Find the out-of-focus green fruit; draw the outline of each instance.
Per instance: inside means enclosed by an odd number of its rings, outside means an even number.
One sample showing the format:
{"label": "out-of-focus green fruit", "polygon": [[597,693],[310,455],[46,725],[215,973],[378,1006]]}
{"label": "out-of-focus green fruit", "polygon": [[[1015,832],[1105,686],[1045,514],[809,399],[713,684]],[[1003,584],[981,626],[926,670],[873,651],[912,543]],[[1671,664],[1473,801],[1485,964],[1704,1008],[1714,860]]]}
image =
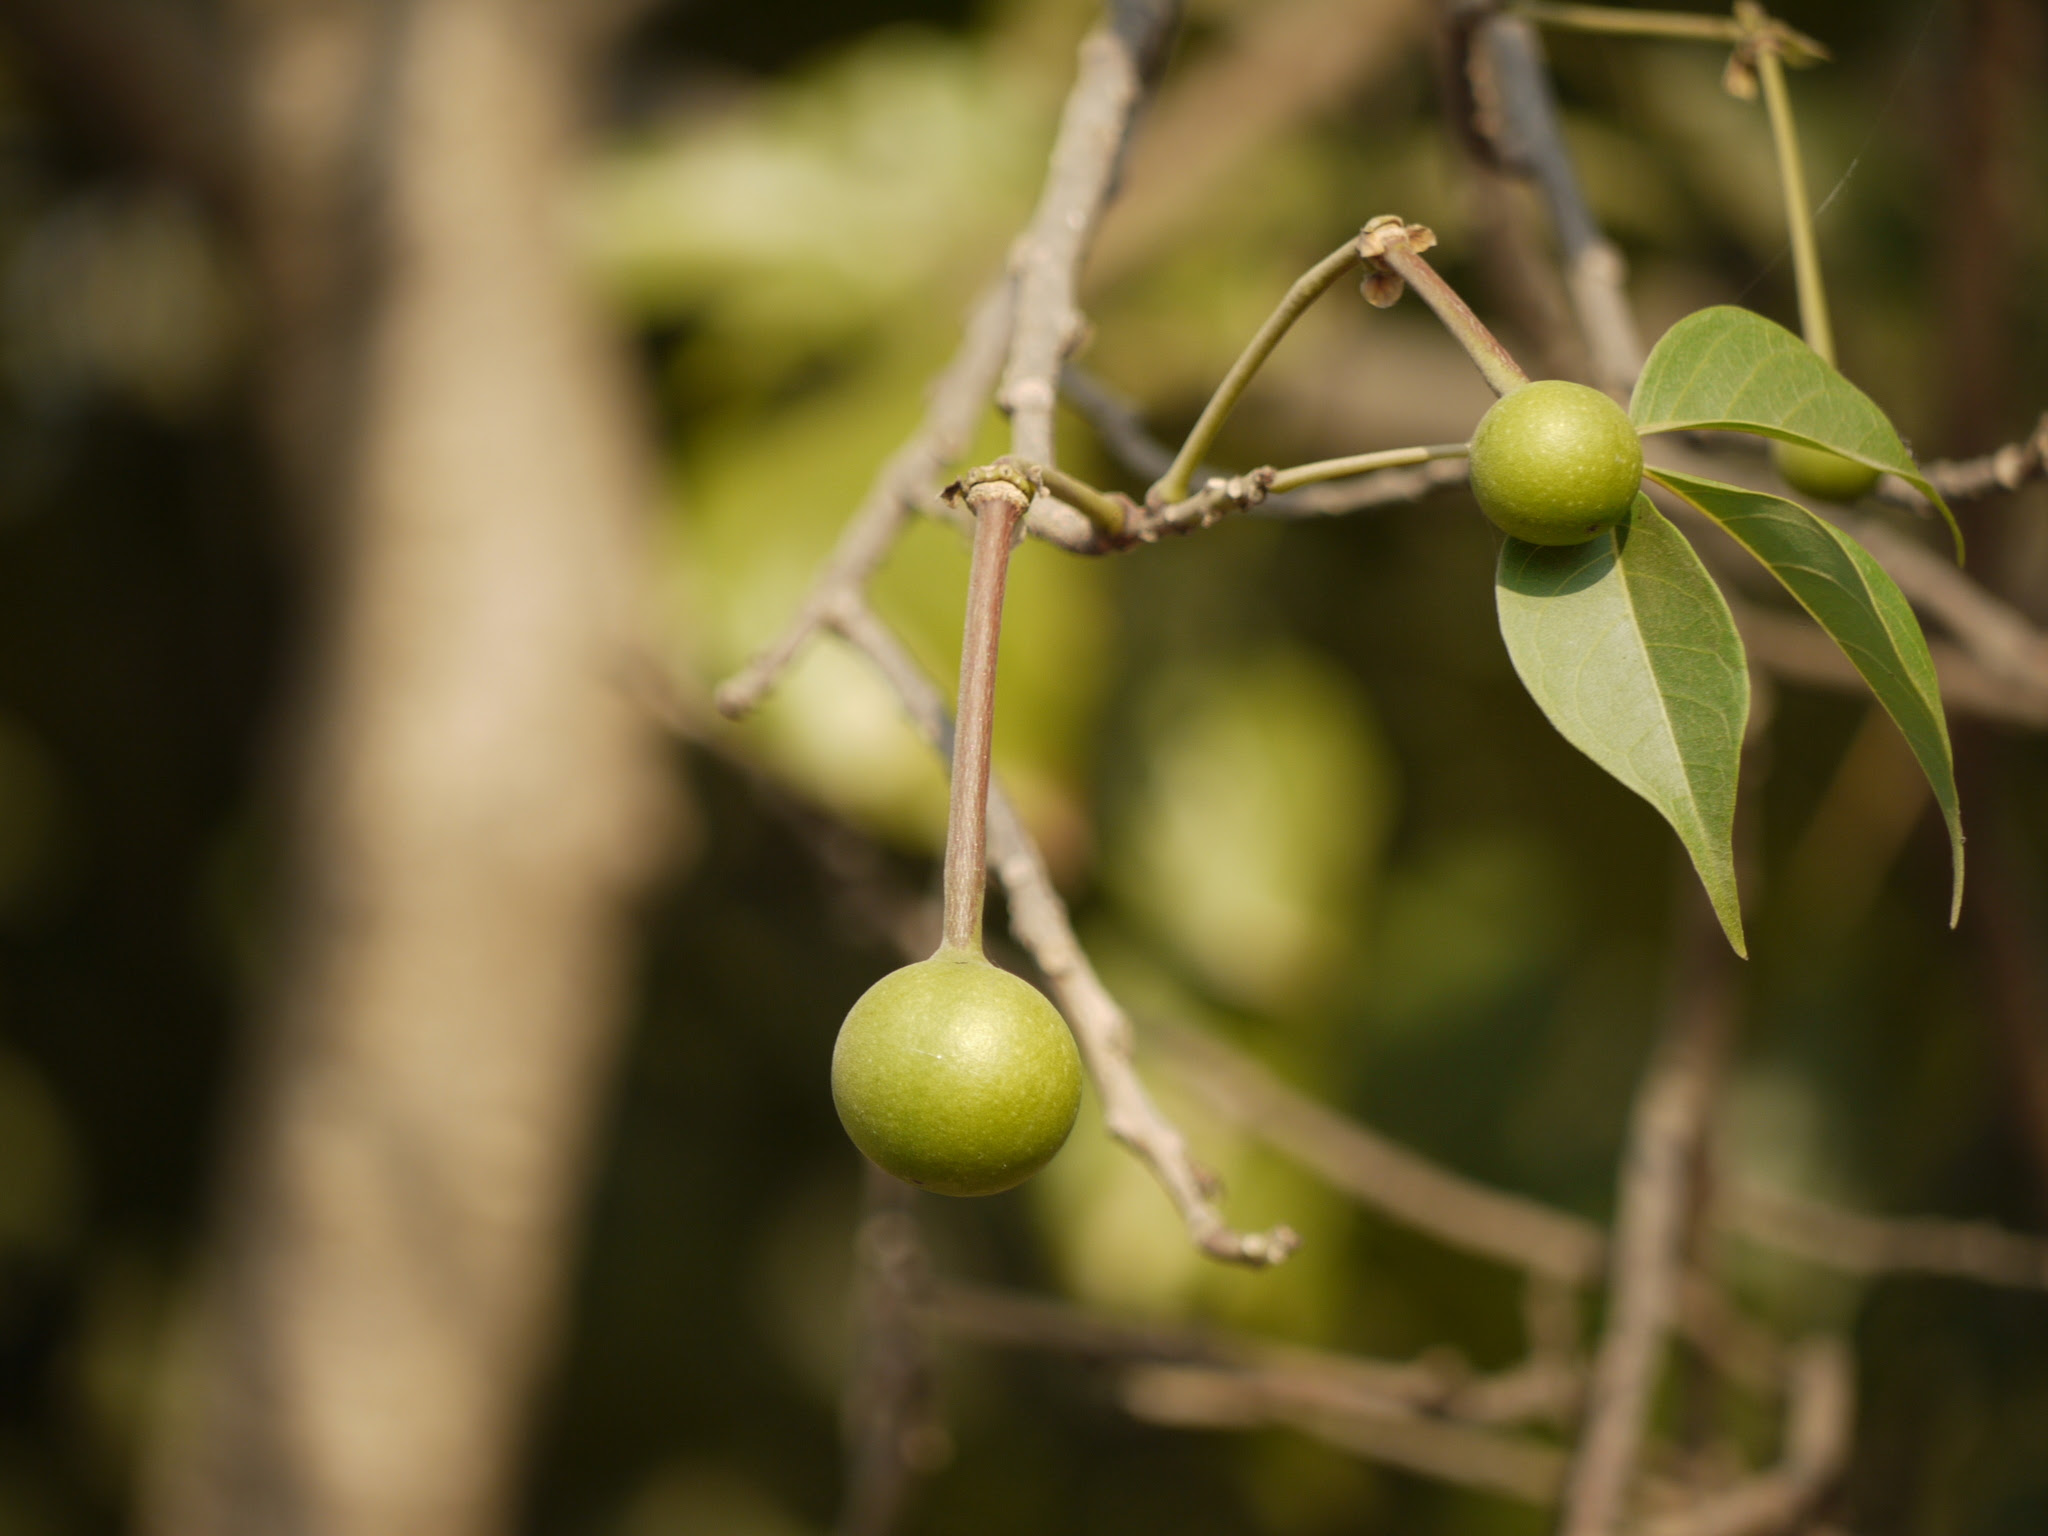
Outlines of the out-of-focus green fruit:
{"label": "out-of-focus green fruit", "polygon": [[1870,492],[1878,478],[1880,471],[1830,451],[1775,440],[1772,444],[1772,462],[1779,475],[1794,489],[1816,499],[1841,503],[1854,502]]}
{"label": "out-of-focus green fruit", "polygon": [[1628,517],[1641,483],[1643,460],[1640,439],[1623,408],[1597,389],[1567,381],[1549,380],[1526,383],[1498,400],[1483,417],[1470,444],[1470,478],[1475,497],[1486,516],[1507,533],[1533,543],[1552,545],[1578,544]]}
{"label": "out-of-focus green fruit", "polygon": [[1083,1080],[1078,1053],[1065,1021],[1047,999],[1027,983],[965,950],[942,950],[933,957],[885,975],[856,1002],[839,1032],[832,1063],[833,1097],[843,1125],[861,1151],[895,1177],[939,1193],[960,1196],[987,1195],[1014,1187],[1044,1166],[1063,1145],[1076,1118]]}

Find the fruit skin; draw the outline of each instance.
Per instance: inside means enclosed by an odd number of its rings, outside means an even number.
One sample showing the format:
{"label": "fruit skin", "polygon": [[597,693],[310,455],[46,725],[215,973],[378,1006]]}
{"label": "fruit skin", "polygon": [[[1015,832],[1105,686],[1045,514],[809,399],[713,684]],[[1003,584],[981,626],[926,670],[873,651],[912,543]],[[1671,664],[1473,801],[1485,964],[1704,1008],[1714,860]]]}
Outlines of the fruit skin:
{"label": "fruit skin", "polygon": [[1843,503],[1854,502],[1870,492],[1879,477],[1878,470],[1827,450],[1775,440],[1771,450],[1772,462],[1779,475],[1794,489],[1815,499]]}
{"label": "fruit skin", "polygon": [[1082,1087],[1081,1063],[1072,1036],[1059,1013],[1038,990],[970,951],[944,948],[937,955],[884,976],[854,1004],[839,1032],[832,1063],[833,1098],[845,1130],[863,1153],[895,1177],[945,1195],[972,1196],[997,1193],[1020,1184],[1048,1162],[1064,1143],[1076,1118]]}
{"label": "fruit skin", "polygon": [[1599,390],[1569,381],[1543,380],[1522,385],[1496,401],[1479,423],[1470,445],[1470,483],[1483,513],[1505,532],[1528,542],[1557,546],[1584,542],[1604,528],[1626,520],[1640,488],[1643,460],[1640,438],[1622,408]]}

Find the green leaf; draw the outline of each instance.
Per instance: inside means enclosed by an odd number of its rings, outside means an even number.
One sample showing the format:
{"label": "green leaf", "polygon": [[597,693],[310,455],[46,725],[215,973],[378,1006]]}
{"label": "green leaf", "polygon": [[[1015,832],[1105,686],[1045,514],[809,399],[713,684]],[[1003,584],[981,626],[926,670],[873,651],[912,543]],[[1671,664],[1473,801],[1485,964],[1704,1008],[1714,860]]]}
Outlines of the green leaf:
{"label": "green leaf", "polygon": [[1656,468],[1650,475],[1708,516],[1768,568],[1848,656],[1900,728],[1934,791],[1949,831],[1953,868],[1951,925],[1959,915],[1963,889],[1964,849],[1951,747],[1939,696],[1936,672],[1921,628],[1897,585],[1867,551],[1845,533],[1791,500]]}
{"label": "green leaf", "polygon": [[1640,433],[1701,429],[1742,430],[1832,452],[1913,483],[1939,509],[1954,539],[1958,562],[1964,557],[1962,534],[1950,509],[1920,471],[1884,412],[1795,334],[1754,312],[1731,306],[1716,306],[1690,314],[1669,329],[1652,350],[1638,379],[1629,412]]}
{"label": "green leaf", "polygon": [[1732,853],[1732,833],[1740,755],[1749,706],[1749,683],[1743,650],[1726,603],[1685,538],[1639,493],[1628,528],[1573,547],[1540,546],[1509,538],[1502,548],[1496,579],[1498,615],[1510,656],[1529,693],[1564,737],[1663,814],[1686,846],[1732,946],[1746,957]]}

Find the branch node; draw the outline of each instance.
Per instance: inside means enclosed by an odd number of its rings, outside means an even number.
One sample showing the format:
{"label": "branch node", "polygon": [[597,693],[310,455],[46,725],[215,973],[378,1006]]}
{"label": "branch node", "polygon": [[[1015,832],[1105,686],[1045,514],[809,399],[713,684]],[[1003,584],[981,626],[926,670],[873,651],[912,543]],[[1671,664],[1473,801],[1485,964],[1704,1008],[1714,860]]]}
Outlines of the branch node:
{"label": "branch node", "polygon": [[1041,485],[1027,470],[1010,457],[1006,456],[992,463],[970,469],[941,491],[942,498],[950,504],[976,510],[976,493],[986,487],[999,484],[1009,486],[1021,495],[1027,505],[1040,491]]}

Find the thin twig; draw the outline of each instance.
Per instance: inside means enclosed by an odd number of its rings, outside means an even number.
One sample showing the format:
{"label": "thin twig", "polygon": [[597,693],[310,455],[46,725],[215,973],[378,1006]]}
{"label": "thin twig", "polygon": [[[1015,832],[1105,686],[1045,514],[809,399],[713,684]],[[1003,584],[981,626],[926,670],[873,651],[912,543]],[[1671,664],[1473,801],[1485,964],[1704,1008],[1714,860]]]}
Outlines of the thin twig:
{"label": "thin twig", "polygon": [[[1100,25],[1081,42],[1076,81],[1067,98],[1037,210],[1012,250],[1011,267],[1017,282],[1016,322],[997,400],[1012,418],[1012,453],[1025,461],[1048,466],[1057,464],[1054,424],[1060,368],[1084,330],[1077,297],[1079,274],[1114,188],[1116,175],[1137,111],[1145,96],[1147,71],[1177,23],[1178,4],[1157,4],[1133,26]],[[1056,498],[1040,495],[1030,515],[1035,530],[1064,542],[1085,538],[1086,528],[1074,526],[1080,514]]]}
{"label": "thin twig", "polygon": [[1282,494],[1314,484],[1350,479],[1384,469],[1417,465],[1441,459],[1467,459],[1470,445],[1455,442],[1372,452],[1313,462],[1276,471],[1270,483],[1271,493]]}
{"label": "thin twig", "polygon": [[[1281,1261],[1299,1244],[1297,1235],[1284,1225],[1265,1232],[1238,1232],[1227,1226],[1214,1199],[1214,1179],[1196,1163],[1180,1131],[1155,1105],[1132,1066],[1131,1031],[1127,1016],[1102,984],[1077,939],[1039,850],[998,782],[990,782],[987,827],[990,867],[1008,895],[1011,931],[1045,975],[1081,1049],[1101,1102],[1108,1129],[1149,1167],[1173,1201],[1198,1248],[1218,1259],[1257,1267]],[[829,617],[832,628],[869,659],[895,691],[915,725],[937,751],[950,753],[951,727],[938,688],[856,593],[848,592]]]}
{"label": "thin twig", "polygon": [[1469,466],[1464,458],[1443,458],[1409,468],[1381,470],[1355,479],[1304,488],[1282,497],[1272,497],[1249,512],[1253,517],[1290,520],[1340,516],[1418,502],[1441,490],[1468,484]]}
{"label": "thin twig", "polygon": [[[2048,473],[2048,414],[2042,415],[2027,438],[2003,446],[1986,455],[1962,461],[1938,461],[1922,466],[1922,473],[1942,496],[1951,501],[1969,500],[2016,490]],[[1925,499],[1902,482],[1880,481],[1880,496],[1897,484],[1915,510],[1924,510]]]}
{"label": "thin twig", "polygon": [[1296,280],[1242,351],[1212,395],[1171,464],[1147,492],[1146,503],[1157,506],[1184,500],[1188,495],[1195,467],[1212,447],[1219,432],[1257,372],[1302,314],[1324,293],[1363,260],[1359,241],[1355,238],[1328,254]]}
{"label": "thin twig", "polygon": [[[1281,520],[1338,516],[1381,507],[1414,503],[1445,487],[1465,484],[1469,474],[1463,458],[1446,457],[1403,468],[1383,469],[1351,478],[1275,494],[1239,509],[1255,518]],[[1096,431],[1103,447],[1131,473],[1150,482],[1165,473],[1174,451],[1149,433],[1137,404],[1085,370],[1071,365],[1062,374],[1062,396]],[[1221,472],[1198,464],[1192,478],[1203,483],[1221,478]]]}
{"label": "thin twig", "polygon": [[[1039,464],[1054,464],[1052,423],[1059,364],[1079,333],[1080,317],[1073,298],[1078,271],[1114,183],[1115,171],[1148,82],[1178,23],[1178,0],[1112,6],[1112,20],[1084,39],[1037,209],[1012,250],[1009,271],[977,301],[955,356],[933,384],[925,417],[916,431],[883,466],[788,629],[716,692],[720,711],[737,718],[756,707],[846,594],[859,592],[893,547],[909,517],[937,490],[946,468],[964,453],[993,391],[1013,416],[1013,441],[1019,456]],[[1085,515],[1055,498],[1039,496],[1030,518],[1032,532],[1064,547],[1096,553],[1101,544]]]}
{"label": "thin twig", "polygon": [[1610,1257],[1608,1318],[1589,1381],[1586,1415],[1567,1482],[1560,1536],[1606,1536],[1619,1529],[1646,1432],[1649,1407],[1669,1329],[1681,1305],[1693,1177],[1733,1021],[1732,978],[1703,897],[1688,889],[1684,951],[1660,1039],[1635,1100],[1622,1174],[1620,1208]]}
{"label": "thin twig", "polygon": [[716,691],[716,705],[726,716],[737,718],[757,708],[845,594],[860,591],[890,552],[910,517],[937,488],[947,467],[965,453],[1000,370],[1012,328],[1014,285],[1007,277],[990,286],[974,305],[958,350],[930,387],[926,414],[915,431],[883,465],[822,568],[797,615],[777,639]]}

